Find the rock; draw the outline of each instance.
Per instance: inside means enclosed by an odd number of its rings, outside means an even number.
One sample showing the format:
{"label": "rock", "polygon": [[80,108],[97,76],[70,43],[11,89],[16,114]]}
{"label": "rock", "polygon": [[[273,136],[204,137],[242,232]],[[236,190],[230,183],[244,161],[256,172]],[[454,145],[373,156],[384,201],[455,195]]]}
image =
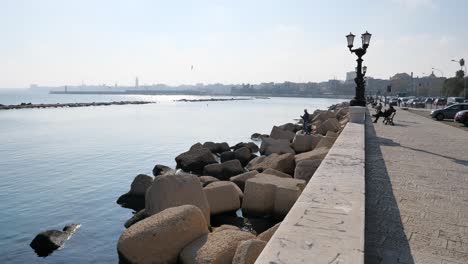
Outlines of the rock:
{"label": "rock", "polygon": [[258,235],[257,239],[267,242],[269,242],[269,241],[279,227],[281,223],[281,222],[277,224],[265,231],[259,235]]}
{"label": "rock", "polygon": [[220,263],[218,264],[227,263],[232,263],[233,258],[239,243],[243,241],[255,238],[253,234],[247,232],[231,230],[223,230],[223,231],[211,233],[203,236],[191,243],[182,250],[179,259],[181,263],[185,264]]}
{"label": "rock", "polygon": [[316,110],[312,116],[313,116],[312,122],[316,122],[318,121],[322,123],[326,121],[328,118],[328,116],[327,111],[317,110]]}
{"label": "rock", "polygon": [[236,159],[236,155],[235,154],[233,151],[226,151],[222,153],[221,152],[220,159],[222,163],[227,161]]}
{"label": "rock", "polygon": [[220,180],[216,178],[211,176],[202,176],[198,177],[198,178],[202,184],[203,188],[204,187],[209,184],[215,182],[219,181]]}
{"label": "rock", "polygon": [[186,174],[182,174],[180,175],[167,175],[163,177],[157,177],[146,193],[145,206],[146,214],[151,215],[156,214],[168,208],[184,205],[193,205],[198,207],[204,213],[208,226],[210,223],[210,210],[208,202],[199,180],[197,176]]}
{"label": "rock", "polygon": [[230,147],[227,142],[223,142],[221,143],[216,143],[217,148],[217,152],[215,153],[221,153],[227,151],[231,150],[230,149]]}
{"label": "rock", "polygon": [[274,153],[281,154],[290,153],[295,155],[295,151],[290,147],[290,141],[287,139],[282,139],[264,138],[262,141],[260,149],[260,153],[263,155],[270,155]]}
{"label": "rock", "polygon": [[231,161],[227,161],[220,164],[210,164],[204,167],[203,171],[203,175],[207,175],[215,177],[219,179],[220,180],[229,180],[230,177],[238,175],[244,173],[245,171],[242,165],[239,160],[229,160]]}
{"label": "rock", "polygon": [[315,148],[314,150],[307,152],[295,155],[295,159],[296,165],[299,161],[304,160],[311,160],[324,159],[327,154],[329,150],[329,148],[325,147],[321,147],[319,148]]}
{"label": "rock", "polygon": [[169,174],[174,174],[175,172],[175,170],[167,166],[159,164],[157,164],[153,169],[153,175],[156,176],[164,175]]}
{"label": "rock", "polygon": [[255,239],[251,239],[251,240],[242,241],[238,246],[235,253],[232,263],[233,264],[254,264],[256,260],[266,245],[265,241]]}
{"label": "rock", "polygon": [[148,217],[148,215],[145,210],[144,208],[136,213],[128,220],[124,223],[124,225],[127,229],[128,228],[134,224]]}
{"label": "rock", "polygon": [[296,135],[291,146],[294,149],[295,153],[301,153],[313,150],[320,141],[322,137],[322,135],[310,135],[296,134]]}
{"label": "rock", "polygon": [[289,123],[279,126],[278,127],[283,130],[288,131],[295,133],[298,131],[302,130],[302,126],[297,124]]}
{"label": "rock", "polygon": [[266,134],[264,134],[255,133],[251,135],[251,139],[256,141],[263,140],[261,139],[266,138],[270,136]]}
{"label": "rock", "polygon": [[[268,156],[261,156],[254,159],[250,161],[246,167],[249,171],[254,170],[258,170],[256,171],[262,172],[267,169],[270,168],[286,173],[293,176],[295,166],[294,155],[289,153],[287,154],[281,154],[283,155],[276,154],[272,154]],[[303,154],[298,154],[301,155]]]}
{"label": "rock", "polygon": [[275,139],[285,139],[289,141],[290,142],[292,141],[295,135],[295,133],[291,131],[284,130],[276,126],[274,126],[271,131],[270,136],[270,138]]}
{"label": "rock", "polygon": [[175,158],[177,164],[177,168],[181,168],[183,170],[187,172],[192,172],[197,174],[201,174],[205,166],[211,164],[217,163],[217,162],[212,153],[209,149],[196,144],[196,145],[192,146],[190,150],[181,154]]}
{"label": "rock", "polygon": [[236,176],[231,177],[229,180],[237,185],[242,191],[244,190],[245,182],[249,179],[255,177],[258,173],[258,171],[254,170],[240,174]]}
{"label": "rock", "polygon": [[326,133],[326,137],[336,137],[337,138],[339,134],[335,132],[331,131],[329,131]]}
{"label": "rock", "polygon": [[326,136],[324,137],[322,137],[320,141],[317,145],[316,148],[322,148],[324,147],[330,149],[333,145],[337,138],[338,137]]}
{"label": "rock", "polygon": [[217,153],[218,149],[217,145],[215,144],[217,143],[211,142],[206,142],[201,145],[205,148],[208,148],[213,154]]}
{"label": "rock", "polygon": [[235,157],[235,158],[239,160],[243,166],[247,165],[248,163],[251,159],[251,155],[252,153],[250,149],[246,147],[242,147],[234,151]]}
{"label": "rock", "polygon": [[188,245],[192,242],[208,233],[208,227],[203,214],[198,207],[191,205],[184,205],[166,209],[139,222],[126,229],[120,237],[118,243],[117,248],[121,262],[132,263],[176,263],[180,252]]}
{"label": "rock", "polygon": [[271,168],[269,168],[265,170],[261,173],[264,174],[271,175],[283,178],[292,178],[292,176],[288,174],[282,172]]}
{"label": "rock", "polygon": [[118,198],[117,203],[121,205],[122,207],[129,208],[133,209],[137,211],[141,210],[145,205],[145,194],[147,189],[152,185],[154,178],[150,176],[143,174],[138,174],[134,179],[130,187],[130,191],[123,195]]}
{"label": "rock", "polygon": [[349,108],[340,108],[336,113],[336,117],[338,120],[342,120],[349,112]]}
{"label": "rock", "polygon": [[73,233],[79,228],[80,224],[69,224],[64,227],[62,231],[56,230],[50,230],[42,232],[35,236],[35,237],[30,244],[30,247],[33,248],[37,255],[41,257],[44,257],[49,255],[55,250],[62,246],[66,240],[68,240]]}
{"label": "rock", "polygon": [[231,225],[222,225],[219,227],[213,228],[213,233],[215,232],[219,232],[225,230],[232,230],[241,231],[241,229],[239,227]]}
{"label": "rock", "polygon": [[340,125],[337,119],[335,118],[330,118],[322,123],[318,128],[317,131],[318,134],[327,135],[325,134],[329,131],[335,132],[338,132],[340,128]]}
{"label": "rock", "polygon": [[264,174],[257,174],[254,178],[247,180],[245,187],[244,196],[242,207],[243,212],[249,214],[262,216],[267,215],[273,215],[280,218],[285,216],[298,198],[306,184],[304,180],[285,178]]}
{"label": "rock", "polygon": [[225,181],[219,181],[208,185],[203,189],[207,198],[208,202],[210,206],[210,210],[211,214],[218,214],[231,211],[235,211],[240,208],[241,202],[242,192],[237,185],[231,182]]}
{"label": "rock", "polygon": [[316,159],[318,160],[305,160],[299,161],[296,165],[294,176],[295,179],[300,179],[304,180],[308,183],[310,179],[320,165],[322,160],[320,159]]}
{"label": "rock", "polygon": [[245,143],[246,142],[241,142],[232,147],[232,148],[234,151],[240,148],[245,147],[249,148],[252,153],[255,153],[259,151],[259,149],[257,145],[255,143],[251,142]]}

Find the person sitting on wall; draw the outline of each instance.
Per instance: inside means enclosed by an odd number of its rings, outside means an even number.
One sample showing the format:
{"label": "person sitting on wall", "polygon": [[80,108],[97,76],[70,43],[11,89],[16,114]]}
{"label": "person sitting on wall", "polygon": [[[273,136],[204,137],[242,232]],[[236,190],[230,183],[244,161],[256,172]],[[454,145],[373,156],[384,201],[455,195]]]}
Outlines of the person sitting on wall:
{"label": "person sitting on wall", "polygon": [[380,117],[388,117],[393,113],[397,111],[395,109],[391,104],[388,109],[383,112],[381,110],[374,115],[372,116],[376,117],[376,118],[373,123],[376,123]]}
{"label": "person sitting on wall", "polygon": [[303,119],[303,132],[306,134],[310,134],[309,124],[309,120],[310,116],[308,112],[307,113],[307,109],[304,109],[304,115],[300,117]]}

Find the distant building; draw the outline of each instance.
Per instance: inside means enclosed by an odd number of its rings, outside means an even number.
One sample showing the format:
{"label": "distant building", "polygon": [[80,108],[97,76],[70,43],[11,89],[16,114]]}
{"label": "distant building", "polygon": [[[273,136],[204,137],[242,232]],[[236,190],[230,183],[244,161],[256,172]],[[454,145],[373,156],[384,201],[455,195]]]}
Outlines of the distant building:
{"label": "distant building", "polygon": [[351,72],[347,72],[346,75],[346,80],[344,81],[349,82],[354,82],[354,80],[357,76],[356,72],[354,71],[349,71]]}

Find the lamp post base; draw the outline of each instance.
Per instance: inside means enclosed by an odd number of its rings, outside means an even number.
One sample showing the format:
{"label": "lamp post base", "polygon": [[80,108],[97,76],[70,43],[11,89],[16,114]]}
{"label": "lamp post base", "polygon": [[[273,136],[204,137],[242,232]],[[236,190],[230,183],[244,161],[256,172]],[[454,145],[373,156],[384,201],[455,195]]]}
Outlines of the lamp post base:
{"label": "lamp post base", "polygon": [[361,106],[365,107],[366,105],[366,101],[364,100],[359,100],[355,98],[350,101],[350,106]]}

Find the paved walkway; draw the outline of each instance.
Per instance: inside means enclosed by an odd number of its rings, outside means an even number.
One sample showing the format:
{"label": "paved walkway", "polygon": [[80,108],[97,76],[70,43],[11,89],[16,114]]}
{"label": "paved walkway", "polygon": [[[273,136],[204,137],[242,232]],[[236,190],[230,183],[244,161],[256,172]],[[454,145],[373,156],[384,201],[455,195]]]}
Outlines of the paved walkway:
{"label": "paved walkway", "polygon": [[468,263],[468,132],[431,120],[403,110],[398,110],[395,119],[395,126],[386,126],[380,121],[374,125],[368,118],[366,125],[366,216],[365,257],[366,263],[420,263],[429,264]]}

